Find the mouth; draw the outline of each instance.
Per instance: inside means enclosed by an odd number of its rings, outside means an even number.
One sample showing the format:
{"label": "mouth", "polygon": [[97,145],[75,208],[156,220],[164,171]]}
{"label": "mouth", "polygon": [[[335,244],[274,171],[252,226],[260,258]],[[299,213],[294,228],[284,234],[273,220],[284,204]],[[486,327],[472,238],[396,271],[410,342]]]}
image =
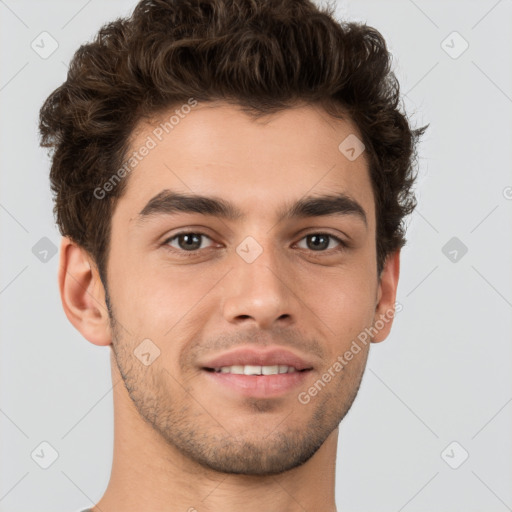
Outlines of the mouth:
{"label": "mouth", "polygon": [[314,369],[310,368],[298,369],[292,366],[284,365],[269,365],[265,366],[251,365],[233,365],[218,367],[202,367],[203,373],[212,385],[208,387],[214,391],[218,391],[231,398],[249,397],[263,399],[279,398],[291,394],[294,390],[296,394],[299,388],[304,388],[306,380]]}
{"label": "mouth", "polygon": [[305,381],[314,370],[313,361],[308,361],[306,357],[282,347],[275,345],[264,349],[246,346],[237,348],[219,355],[209,360],[202,361],[199,365],[202,375],[208,379],[209,389],[229,398],[251,397],[256,398],[273,398],[290,394],[300,386],[304,386]]}
{"label": "mouth", "polygon": [[298,369],[293,366],[283,365],[267,365],[263,366],[255,365],[233,365],[231,366],[225,366],[213,368],[204,367],[203,370],[216,373],[240,375],[253,376],[257,376],[262,375],[266,376],[292,373],[299,372],[307,372],[313,368],[308,368]]}

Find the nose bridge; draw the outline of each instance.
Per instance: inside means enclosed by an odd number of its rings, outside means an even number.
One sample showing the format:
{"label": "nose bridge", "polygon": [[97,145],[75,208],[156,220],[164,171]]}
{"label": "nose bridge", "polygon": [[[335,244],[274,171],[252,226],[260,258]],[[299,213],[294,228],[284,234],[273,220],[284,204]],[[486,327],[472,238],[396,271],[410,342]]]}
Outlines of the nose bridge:
{"label": "nose bridge", "polygon": [[289,272],[285,272],[284,256],[273,241],[271,235],[258,235],[257,238],[249,235],[236,246],[232,262],[233,269],[229,277],[229,283],[225,291],[223,310],[226,320],[231,322],[243,319],[253,319],[262,327],[271,325],[274,321],[287,318],[289,323],[296,317],[296,300],[288,282],[290,278]]}

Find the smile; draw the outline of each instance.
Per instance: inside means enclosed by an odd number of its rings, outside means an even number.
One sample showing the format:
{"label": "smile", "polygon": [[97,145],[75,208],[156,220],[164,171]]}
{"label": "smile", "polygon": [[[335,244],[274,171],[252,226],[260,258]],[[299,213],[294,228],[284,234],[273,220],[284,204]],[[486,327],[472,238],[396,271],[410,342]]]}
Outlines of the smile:
{"label": "smile", "polygon": [[226,366],[214,368],[206,368],[206,370],[212,371],[218,373],[244,375],[274,375],[288,373],[292,373],[298,371],[307,371],[305,370],[297,370],[295,367],[286,365],[268,365],[264,366],[252,365],[234,365],[230,366]]}
{"label": "smile", "polygon": [[305,381],[313,369],[298,370],[293,367],[285,365],[258,366],[254,365],[235,365],[213,368],[203,368],[203,374],[209,381],[208,388],[215,392],[216,390],[230,398],[248,397],[266,399],[283,397],[304,387]]}

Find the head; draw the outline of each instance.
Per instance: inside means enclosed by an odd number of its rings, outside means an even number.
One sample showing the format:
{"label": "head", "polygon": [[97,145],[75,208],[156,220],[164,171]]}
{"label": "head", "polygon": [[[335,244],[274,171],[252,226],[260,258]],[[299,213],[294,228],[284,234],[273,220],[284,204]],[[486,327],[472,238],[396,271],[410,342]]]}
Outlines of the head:
{"label": "head", "polygon": [[[389,321],[371,333],[371,342],[382,341],[389,333],[399,271],[399,251],[405,243],[404,218],[417,206],[412,190],[415,179],[416,142],[425,128],[413,130],[399,107],[399,85],[391,69],[390,56],[380,32],[363,24],[336,22],[332,7],[319,8],[307,0],[142,0],[130,17],[104,25],[95,39],[79,48],[70,64],[67,80],[48,97],[40,112],[41,144],[53,150],[50,176],[57,223],[69,250],[59,277],[66,315],[90,342],[112,346],[118,371],[139,414],[162,438],[201,465],[225,472],[252,474],[278,473],[305,463],[336,428],[356,397],[370,345],[364,342],[340,370],[334,365],[364,330],[385,314]],[[300,388],[272,398],[247,396],[210,382],[209,360],[241,346],[259,349],[278,345],[305,359],[311,369],[302,378],[306,390],[328,372],[332,378],[307,404],[298,399]],[[149,365],[136,355],[151,353]]]}

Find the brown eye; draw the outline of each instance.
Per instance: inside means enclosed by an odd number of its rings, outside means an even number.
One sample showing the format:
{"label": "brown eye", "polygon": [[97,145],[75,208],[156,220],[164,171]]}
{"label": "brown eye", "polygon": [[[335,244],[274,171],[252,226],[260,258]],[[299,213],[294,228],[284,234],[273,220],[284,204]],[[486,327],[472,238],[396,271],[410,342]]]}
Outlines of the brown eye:
{"label": "brown eye", "polygon": [[[168,245],[173,248],[179,250],[190,252],[202,249],[201,245],[204,238],[211,240],[207,235],[201,233],[195,232],[183,232],[172,236],[165,241],[163,245]],[[177,246],[171,243],[176,242]]]}
{"label": "brown eye", "polygon": [[[305,236],[302,240],[306,240],[306,247],[301,247],[317,252],[323,252],[327,249],[334,249],[340,246],[345,247],[346,245],[343,241],[333,235],[325,233],[313,233]],[[337,243],[334,247],[330,244],[333,239]]]}

